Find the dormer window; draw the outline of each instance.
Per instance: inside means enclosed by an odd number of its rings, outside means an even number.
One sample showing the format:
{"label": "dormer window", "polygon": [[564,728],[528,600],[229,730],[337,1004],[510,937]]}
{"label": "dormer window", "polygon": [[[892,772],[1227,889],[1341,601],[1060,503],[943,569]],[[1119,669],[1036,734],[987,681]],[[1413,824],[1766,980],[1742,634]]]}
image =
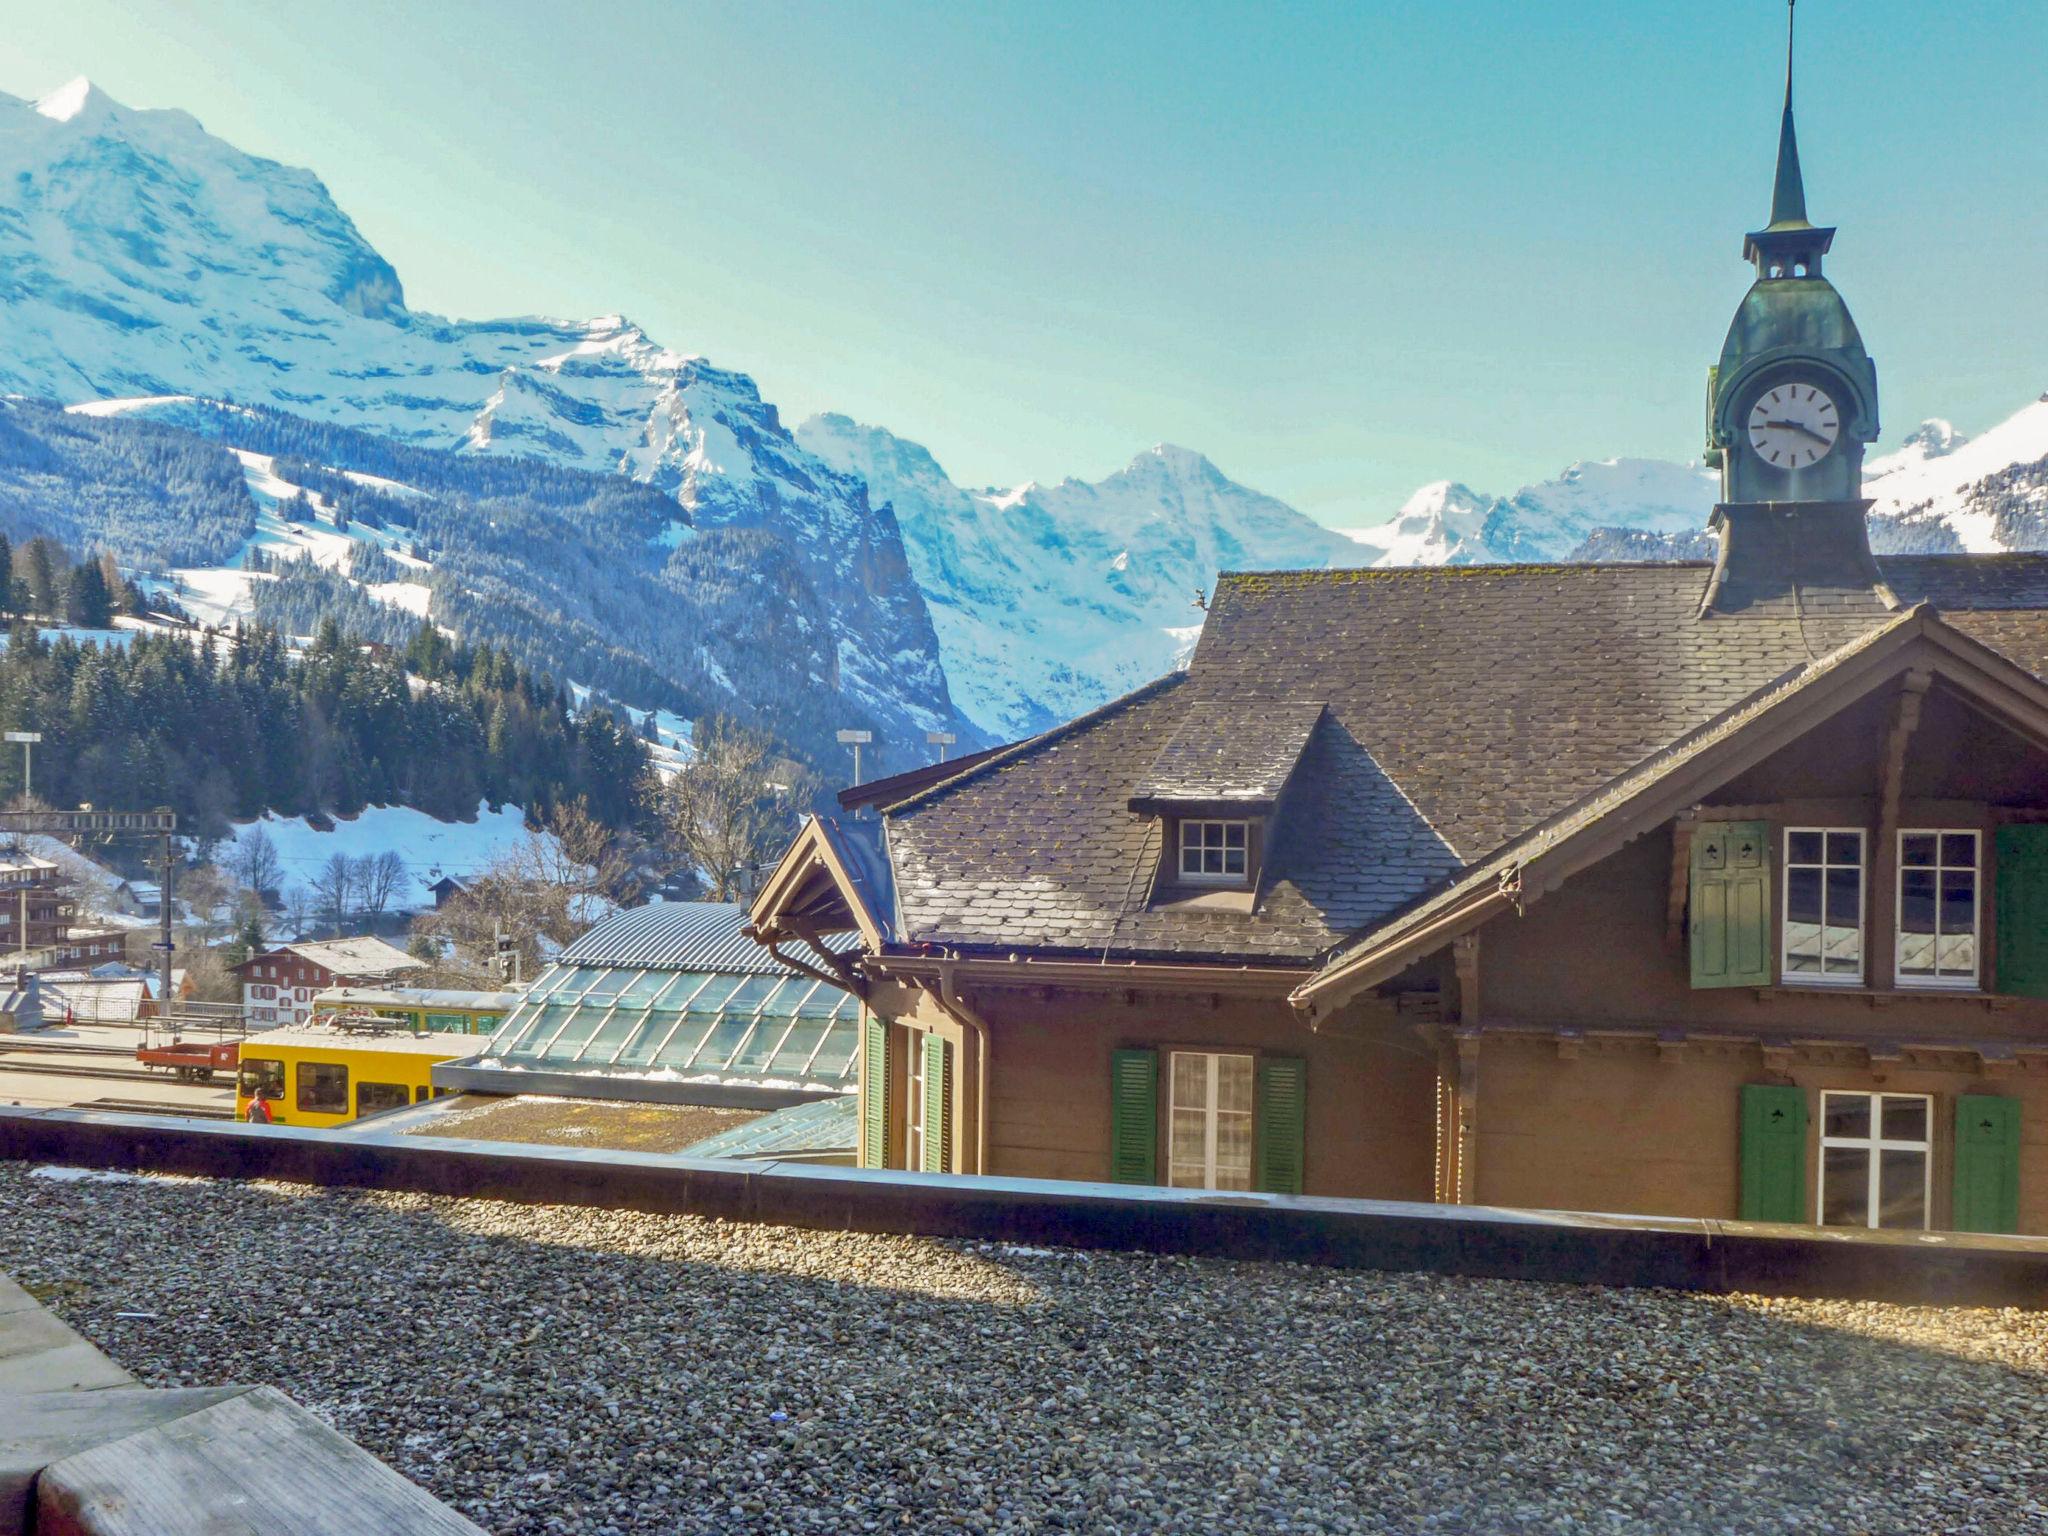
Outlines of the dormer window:
{"label": "dormer window", "polygon": [[1249,822],[1244,820],[1184,819],[1179,824],[1179,878],[1184,884],[1244,885],[1248,878]]}

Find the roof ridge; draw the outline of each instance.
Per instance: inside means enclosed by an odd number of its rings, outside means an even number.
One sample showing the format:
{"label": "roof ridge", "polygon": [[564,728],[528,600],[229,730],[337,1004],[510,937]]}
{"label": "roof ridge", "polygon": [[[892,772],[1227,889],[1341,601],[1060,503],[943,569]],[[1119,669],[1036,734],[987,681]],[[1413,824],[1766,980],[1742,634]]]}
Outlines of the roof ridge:
{"label": "roof ridge", "polygon": [[954,777],[928,787],[901,801],[879,808],[878,814],[885,821],[899,812],[914,809],[1048,745],[1054,745],[1190,678],[1191,670],[1184,668],[1171,671],[1082,715],[1001,750]]}

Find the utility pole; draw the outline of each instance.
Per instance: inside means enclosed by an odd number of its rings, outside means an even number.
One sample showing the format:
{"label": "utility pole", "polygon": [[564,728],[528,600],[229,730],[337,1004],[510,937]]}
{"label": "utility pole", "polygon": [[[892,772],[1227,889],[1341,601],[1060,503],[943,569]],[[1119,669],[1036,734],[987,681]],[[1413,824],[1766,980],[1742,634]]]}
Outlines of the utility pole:
{"label": "utility pole", "polygon": [[[163,831],[161,849],[160,914],[160,937],[153,946],[159,953],[160,985],[158,1015],[168,1023],[173,1008],[172,987],[174,946],[173,935],[173,905],[172,884],[173,876],[172,837],[168,827]],[[175,1036],[175,1026],[169,1026]]]}
{"label": "utility pole", "polygon": [[7,731],[4,735],[5,742],[22,744],[24,751],[24,799],[32,799],[32,746],[41,742],[43,738],[40,732],[20,731]]}
{"label": "utility pole", "polygon": [[861,782],[861,745],[873,742],[873,731],[864,730],[840,729],[837,733],[837,740],[844,745],[851,745],[853,752],[853,785],[858,786]]}

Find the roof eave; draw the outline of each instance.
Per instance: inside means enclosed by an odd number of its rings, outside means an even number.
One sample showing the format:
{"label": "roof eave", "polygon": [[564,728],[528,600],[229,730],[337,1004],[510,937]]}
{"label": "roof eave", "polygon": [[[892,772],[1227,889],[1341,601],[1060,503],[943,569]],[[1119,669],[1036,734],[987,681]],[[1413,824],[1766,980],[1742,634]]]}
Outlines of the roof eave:
{"label": "roof eave", "polygon": [[[1639,792],[1555,841],[1518,858],[1513,850],[1541,843],[1543,827],[1517,840],[1439,898],[1440,905],[1400,917],[1356,941],[1289,996],[1296,1007],[1313,1015],[1328,1012],[1512,906],[1516,910],[1695,803],[1700,795],[1793,741],[1823,720],[1855,702],[1901,670],[1899,659],[1913,644],[1925,642],[1937,650],[1928,660],[1936,674],[1991,708],[2024,725],[2048,745],[2048,684],[1948,624],[1932,608],[1922,604],[1901,615],[1861,644],[1862,652],[1823,672],[1795,682],[1734,732],[1675,765],[1669,774],[1652,774]],[[1577,812],[1567,810],[1550,824],[1568,823]]]}

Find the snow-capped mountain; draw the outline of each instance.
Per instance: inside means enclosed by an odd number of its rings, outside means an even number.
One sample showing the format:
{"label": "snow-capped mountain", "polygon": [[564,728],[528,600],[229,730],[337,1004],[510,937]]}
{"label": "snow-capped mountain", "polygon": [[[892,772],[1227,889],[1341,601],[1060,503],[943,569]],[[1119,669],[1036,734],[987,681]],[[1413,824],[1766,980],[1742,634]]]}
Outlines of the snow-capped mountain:
{"label": "snow-capped mountain", "polygon": [[800,450],[749,377],[658,345],[619,315],[587,321],[452,321],[408,310],[399,278],[310,173],[246,154],[210,135],[186,112],[129,110],[80,79],[34,104],[0,95],[0,391],[65,401],[182,394],[267,406],[422,446],[538,456],[568,467],[628,474],[677,498],[677,528],[742,527],[776,536],[817,594],[834,630],[832,686],[921,757],[925,730],[964,727],[951,702],[936,639],[891,516],[870,506],[864,487]]}
{"label": "snow-capped mountain", "polygon": [[1376,563],[1389,566],[1561,560],[1569,558],[1598,529],[1622,529],[1651,535],[1684,534],[1704,527],[1716,495],[1717,479],[1702,466],[1636,459],[1576,462],[1553,480],[1526,486],[1509,497],[1484,496],[1457,482],[1437,482],[1419,489],[1389,524],[1349,531],[1352,538],[1383,550]]}
{"label": "snow-capped mountain", "polygon": [[955,484],[926,449],[879,428],[827,413],[798,426],[797,441],[836,469],[864,479],[875,502],[894,506],[918,584],[926,595],[961,709],[1001,736],[1025,735],[1080,713],[1169,669],[1190,646],[1203,617],[1196,598],[1211,589],[1218,570],[1367,564],[1376,554],[1278,501],[1234,483],[1198,452],[1160,444],[1104,480],[970,491]]}
{"label": "snow-capped mountain", "polygon": [[[67,402],[179,396],[267,407],[478,464],[508,454],[640,481],[668,499],[626,512],[581,489],[557,520],[539,503],[524,508],[548,547],[527,549],[495,523],[465,530],[466,481],[419,465],[448,495],[430,523],[447,553],[429,583],[370,582],[443,621],[487,611],[537,647],[575,645],[577,676],[610,675],[631,705],[677,707],[712,687],[783,707],[797,739],[830,742],[833,725],[874,723],[900,761],[921,756],[926,729],[957,729],[965,741],[1027,733],[1084,710],[1174,664],[1201,623],[1195,599],[1223,568],[1697,556],[1716,481],[1698,463],[1592,460],[1504,497],[1445,480],[1422,489],[1385,525],[1340,534],[1230,480],[1197,453],[1161,445],[1105,479],[976,491],[955,485],[926,450],[882,429],[823,415],[792,433],[746,375],[662,346],[624,318],[455,321],[409,309],[399,275],[335,205],[317,176],[235,150],[182,111],[131,111],[80,80],[33,104],[0,95],[0,391]],[[1867,470],[1880,549],[2048,548],[2048,399],[1972,440],[1931,421]],[[311,453],[294,429],[171,398],[140,413],[229,437],[242,454]],[[101,520],[100,537],[210,549],[205,530],[148,527],[157,503],[138,491],[129,523]],[[365,471],[376,449],[353,442],[322,463]]]}

